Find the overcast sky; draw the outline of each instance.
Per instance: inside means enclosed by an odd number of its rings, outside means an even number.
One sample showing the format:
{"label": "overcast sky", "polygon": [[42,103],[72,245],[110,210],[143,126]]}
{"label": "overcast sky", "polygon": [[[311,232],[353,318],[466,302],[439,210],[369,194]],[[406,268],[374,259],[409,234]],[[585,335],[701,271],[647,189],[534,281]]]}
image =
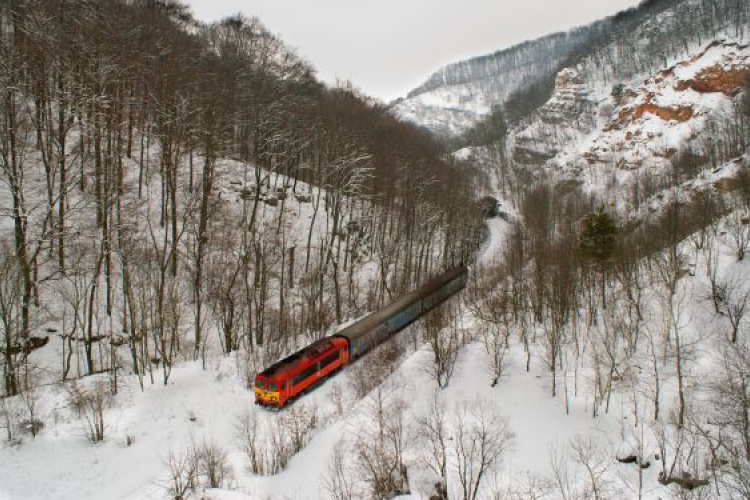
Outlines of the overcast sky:
{"label": "overcast sky", "polygon": [[203,21],[214,21],[238,12],[258,17],[269,30],[277,34],[315,67],[323,81],[334,82],[337,78],[350,80],[366,93],[386,101],[402,96],[423,82],[432,73],[445,64],[495,51],[523,41],[590,22],[637,4],[640,0],[183,0],[191,5],[195,17]]}

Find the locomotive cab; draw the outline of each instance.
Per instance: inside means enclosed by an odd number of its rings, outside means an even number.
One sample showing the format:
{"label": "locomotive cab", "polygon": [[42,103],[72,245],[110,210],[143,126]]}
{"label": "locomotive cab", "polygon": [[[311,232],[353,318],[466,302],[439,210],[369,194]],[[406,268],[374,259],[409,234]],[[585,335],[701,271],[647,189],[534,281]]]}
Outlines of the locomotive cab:
{"label": "locomotive cab", "polygon": [[301,350],[275,363],[256,375],[254,391],[256,404],[269,408],[282,408],[292,399],[324,380],[348,361],[348,341],[339,335],[321,339]]}
{"label": "locomotive cab", "polygon": [[280,407],[284,404],[281,400],[281,385],[275,380],[267,377],[259,373],[256,375],[254,392],[255,392],[256,403],[263,406],[274,407]]}

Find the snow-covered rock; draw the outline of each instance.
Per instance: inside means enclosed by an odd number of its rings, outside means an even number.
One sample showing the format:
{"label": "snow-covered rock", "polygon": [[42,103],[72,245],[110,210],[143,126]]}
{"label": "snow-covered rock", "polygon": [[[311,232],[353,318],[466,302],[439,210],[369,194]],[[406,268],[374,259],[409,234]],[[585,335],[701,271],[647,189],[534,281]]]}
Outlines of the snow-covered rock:
{"label": "snow-covered rock", "polygon": [[592,191],[603,193],[609,187],[622,194],[631,188],[637,177],[647,176],[653,181],[666,174],[680,155],[690,155],[697,164],[708,165],[711,151],[726,140],[726,126],[733,121],[740,93],[745,80],[750,73],[750,48],[739,43],[719,39],[694,48],[689,55],[650,76],[637,75],[627,81],[608,86],[586,74],[586,64],[563,70],[558,75],[553,96],[535,115],[531,123],[515,131],[509,139],[510,153],[515,161],[533,170],[541,168],[559,177],[576,179],[588,185]]}
{"label": "snow-covered rock", "polygon": [[575,68],[565,68],[556,76],[554,96],[539,111],[537,120],[529,126],[520,131],[515,137],[514,157],[517,163],[537,165],[555,157],[563,147],[588,133],[595,123],[595,104],[590,97],[591,91],[587,86],[585,81]]}

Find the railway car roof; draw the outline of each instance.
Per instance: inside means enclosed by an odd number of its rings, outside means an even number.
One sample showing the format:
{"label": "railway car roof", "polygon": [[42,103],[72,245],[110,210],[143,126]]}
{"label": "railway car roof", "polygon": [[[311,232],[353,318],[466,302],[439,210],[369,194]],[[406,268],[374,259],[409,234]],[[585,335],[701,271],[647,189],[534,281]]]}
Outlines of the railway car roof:
{"label": "railway car roof", "polygon": [[417,300],[426,296],[466,272],[466,267],[462,265],[452,269],[430,280],[420,287],[402,297],[395,302],[369,315],[355,323],[349,327],[341,330],[338,334],[348,338],[353,339],[370,330],[382,322],[391,317]]}

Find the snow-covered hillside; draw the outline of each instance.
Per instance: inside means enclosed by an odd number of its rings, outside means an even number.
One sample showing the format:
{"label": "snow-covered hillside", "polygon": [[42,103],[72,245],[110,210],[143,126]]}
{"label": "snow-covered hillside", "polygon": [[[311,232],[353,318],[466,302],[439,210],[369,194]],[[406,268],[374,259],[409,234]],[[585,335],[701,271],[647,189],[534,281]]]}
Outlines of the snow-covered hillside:
{"label": "snow-covered hillside", "polygon": [[680,58],[654,75],[646,78],[640,76],[607,88],[585,77],[585,66],[563,70],[558,76],[553,98],[538,111],[533,122],[510,135],[508,153],[519,167],[538,174],[544,171],[557,178],[577,181],[609,201],[623,216],[628,217],[662,191],[678,183],[690,188],[718,182],[718,177],[731,177],[737,174],[733,168],[717,169],[728,162],[742,159],[745,146],[742,131],[745,81],[750,72],[750,49],[739,42],[720,39],[695,48],[687,57]]}
{"label": "snow-covered hillside", "polygon": [[[471,182],[443,156],[439,145],[423,131],[395,119],[379,105],[346,86],[331,88],[315,79],[315,70],[257,20],[239,14],[208,24],[195,20],[182,2],[54,2],[0,2],[0,430],[0,497],[18,498],[173,498],[197,495],[205,487],[233,488],[242,479],[279,474],[330,418],[299,406],[279,417],[250,410],[235,431],[236,412],[251,402],[255,373],[347,322],[383,305],[476,251],[482,222],[471,199]],[[205,426],[206,433],[189,442],[193,421]],[[227,434],[242,437],[239,449],[228,448]],[[355,382],[379,380],[375,377],[353,376]],[[359,384],[360,397],[373,388]],[[237,463],[237,449],[248,459]]]}
{"label": "snow-covered hillside", "polygon": [[711,126],[720,127],[723,119],[734,114],[733,99],[741,93],[750,68],[750,51],[746,46],[719,39],[695,51],[693,55],[644,80],[636,78],[619,84],[612,89],[600,89],[586,81],[584,69],[565,69],[557,77],[555,92],[551,100],[540,110],[534,123],[515,134],[514,157],[519,164],[535,165],[554,158],[557,166],[569,165],[577,167],[618,164],[624,169],[634,170],[646,163],[658,166],[667,162],[670,155],[692,142],[696,149],[709,146],[697,140],[701,132],[711,133]]}
{"label": "snow-covered hillside", "polygon": [[554,34],[495,53],[448,65],[434,73],[422,86],[410,92],[406,98],[395,101],[391,106],[396,115],[424,126],[441,135],[454,136],[465,132],[484,118],[495,108],[512,107],[511,119],[525,121],[531,111],[535,110],[548,99],[554,78],[561,70],[578,68],[581,77],[592,87],[607,86],[607,90],[622,81],[653,76],[657,68],[664,68],[715,40],[741,41],[746,33],[746,7],[731,0],[661,0],[643,2],[638,6],[587,26],[564,33]]}
{"label": "snow-covered hillside", "polygon": [[[299,403],[284,416],[254,407],[253,381],[255,373],[284,354],[338,328],[330,316],[321,326],[323,332],[295,331],[285,345],[280,341],[278,323],[268,331],[267,347],[229,348],[232,342],[249,345],[252,339],[226,336],[227,321],[235,321],[251,312],[244,303],[229,318],[218,304],[223,286],[230,285],[240,260],[234,253],[212,252],[208,269],[212,282],[202,347],[195,344],[194,306],[184,285],[177,288],[175,302],[176,344],[166,356],[154,331],[147,333],[145,343],[154,343],[140,354],[133,354],[125,315],[109,315],[92,300],[105,300],[106,293],[92,277],[95,262],[86,251],[99,245],[88,233],[96,224],[90,217],[96,199],[86,192],[71,192],[70,203],[78,209],[66,219],[80,254],[70,260],[68,272],[40,294],[46,310],[34,320],[34,338],[43,340],[23,358],[23,391],[19,396],[0,398],[0,424],[5,439],[0,447],[0,500],[67,499],[164,499],[176,497],[174,473],[184,474],[183,483],[198,485],[199,479],[189,479],[187,469],[196,452],[212,453],[217,464],[215,483],[225,489],[209,498],[323,498],[321,482],[332,445],[349,424],[339,414],[358,401],[348,388],[333,401],[332,388],[354,387],[361,372],[346,373]],[[305,252],[309,243],[320,250],[331,237],[334,245],[370,241],[366,227],[377,219],[378,208],[369,202],[345,196],[340,201],[345,207],[338,232],[333,233],[332,195],[325,190],[230,158],[215,163],[212,208],[222,223],[212,231],[214,243],[229,244],[242,233],[235,229],[254,212],[256,235],[268,244],[299,249],[298,258],[275,269],[267,282],[276,284],[285,271],[293,286],[282,296],[275,285],[265,294],[262,313],[267,314],[287,306],[297,318],[307,305]],[[139,196],[136,160],[125,160],[124,190],[129,195],[123,204],[129,237],[148,245],[166,237],[158,225],[161,211],[158,175],[147,179]],[[348,300],[374,300],[381,269],[375,252],[362,246],[349,261],[344,281],[352,284]],[[37,210],[43,210],[43,168],[37,155],[30,154],[26,166],[26,201]],[[258,426],[244,440],[257,438],[264,474],[251,474],[240,426]],[[302,450],[284,451],[289,467],[269,447],[285,447],[292,438],[286,425],[300,426]],[[143,283],[159,272],[144,259],[130,278]],[[191,206],[187,158],[178,183],[184,205]],[[87,374],[87,345],[91,349],[98,374]],[[192,156],[196,178],[203,174],[204,157]],[[0,190],[0,211],[9,211],[13,200]],[[148,162],[159,163],[159,147],[141,155]],[[8,235],[13,226],[4,217],[1,231]],[[88,321],[95,332],[90,338],[82,326]],[[268,251],[265,266],[279,265]],[[122,307],[122,297],[114,297],[113,308]],[[193,361],[195,349],[201,350],[201,360]],[[121,273],[113,273],[112,281],[123,280]],[[312,253],[312,266],[321,257]],[[347,306],[349,316],[360,314]],[[67,373],[65,382],[60,381],[62,370]],[[299,320],[290,317],[288,328]]]}

